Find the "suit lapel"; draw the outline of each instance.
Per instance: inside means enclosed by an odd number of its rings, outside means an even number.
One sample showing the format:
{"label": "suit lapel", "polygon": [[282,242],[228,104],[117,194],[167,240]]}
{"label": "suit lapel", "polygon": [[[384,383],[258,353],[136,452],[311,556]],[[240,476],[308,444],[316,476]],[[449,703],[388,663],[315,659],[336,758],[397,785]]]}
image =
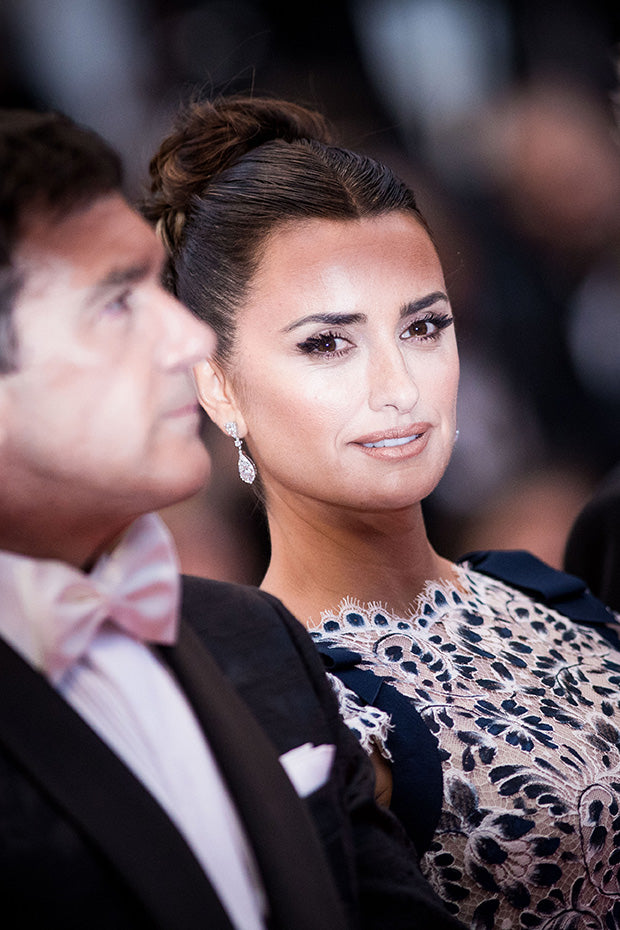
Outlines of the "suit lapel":
{"label": "suit lapel", "polygon": [[187,623],[181,623],[178,643],[173,647],[164,647],[160,650],[178,677],[204,729],[244,823],[257,860],[268,896],[275,926],[284,930],[317,930],[338,930],[347,926],[341,903],[321,845],[309,815],[279,763],[275,749],[235,690]]}
{"label": "suit lapel", "polygon": [[182,837],[159,805],[109,748],[36,671],[0,638],[0,679],[2,683],[2,700],[0,704],[0,739],[41,788],[108,859],[152,915],[157,925],[168,930],[206,926],[215,930],[232,930],[231,925],[203,871]]}

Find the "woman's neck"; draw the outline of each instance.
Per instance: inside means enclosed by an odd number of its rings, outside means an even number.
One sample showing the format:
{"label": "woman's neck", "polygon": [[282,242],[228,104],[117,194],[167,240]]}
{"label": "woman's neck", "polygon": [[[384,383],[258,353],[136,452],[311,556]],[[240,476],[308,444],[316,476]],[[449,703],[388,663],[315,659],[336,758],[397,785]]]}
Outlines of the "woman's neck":
{"label": "woman's neck", "polygon": [[395,613],[407,613],[429,580],[450,579],[454,577],[454,566],[434,551],[427,537],[420,505],[389,513],[352,512],[314,503],[278,501],[267,509],[271,539],[271,560],[261,588],[277,596],[307,628],[317,625],[323,611],[334,608],[347,596],[362,602],[380,602]]}

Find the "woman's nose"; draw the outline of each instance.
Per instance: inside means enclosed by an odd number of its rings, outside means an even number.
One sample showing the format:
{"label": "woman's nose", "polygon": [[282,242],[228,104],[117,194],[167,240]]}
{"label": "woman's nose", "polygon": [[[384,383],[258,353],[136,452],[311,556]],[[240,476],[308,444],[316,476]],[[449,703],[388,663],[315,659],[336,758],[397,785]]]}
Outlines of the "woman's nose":
{"label": "woman's nose", "polygon": [[399,412],[407,413],[415,407],[419,397],[419,390],[413,374],[409,369],[406,358],[398,346],[394,346],[371,359],[369,363],[369,405],[372,410],[378,411],[386,407],[392,407]]}

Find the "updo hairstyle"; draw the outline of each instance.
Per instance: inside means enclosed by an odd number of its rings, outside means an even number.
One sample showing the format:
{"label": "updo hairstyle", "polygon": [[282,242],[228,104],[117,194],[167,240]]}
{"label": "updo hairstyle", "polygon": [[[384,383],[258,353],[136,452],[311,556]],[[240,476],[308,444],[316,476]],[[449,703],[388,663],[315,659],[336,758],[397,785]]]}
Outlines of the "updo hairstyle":
{"label": "updo hairstyle", "polygon": [[231,359],[234,344],[236,312],[246,297],[249,284],[260,263],[267,237],[288,222],[312,219],[343,220],[377,216],[394,211],[410,211],[428,232],[428,227],[417,206],[413,193],[389,168],[375,160],[334,145],[326,120],[317,112],[287,101],[238,95],[191,103],[178,117],[170,135],[163,142],[150,163],[150,192],[143,204],[144,215],[154,224],[169,254],[168,287],[200,318],[207,321],[217,333],[217,358],[224,366]]}

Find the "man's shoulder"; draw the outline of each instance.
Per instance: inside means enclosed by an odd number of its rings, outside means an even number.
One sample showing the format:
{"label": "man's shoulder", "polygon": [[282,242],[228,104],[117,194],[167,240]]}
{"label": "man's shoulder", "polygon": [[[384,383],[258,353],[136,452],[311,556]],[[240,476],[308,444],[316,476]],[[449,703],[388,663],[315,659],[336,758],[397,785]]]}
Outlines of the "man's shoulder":
{"label": "man's shoulder", "polygon": [[229,615],[242,621],[250,617],[265,616],[287,623],[293,619],[281,602],[271,595],[253,586],[189,575],[182,575],[182,607],[183,615],[194,623],[200,625],[201,620],[206,621],[209,617]]}
{"label": "man's shoulder", "polygon": [[339,719],[337,702],[325,674],[322,660],[307,632],[278,599],[259,588],[183,575],[183,615],[222,670],[246,701],[282,752],[298,744],[300,721],[304,721],[304,741],[333,742],[333,729]]}
{"label": "man's shoulder", "polygon": [[297,620],[277,598],[253,586],[184,575],[182,579],[182,617],[188,621],[204,642],[212,648],[223,649],[231,648],[236,652],[252,651],[264,656],[266,650],[276,653],[293,651],[303,658],[304,663],[314,668],[322,664],[308,634]]}

